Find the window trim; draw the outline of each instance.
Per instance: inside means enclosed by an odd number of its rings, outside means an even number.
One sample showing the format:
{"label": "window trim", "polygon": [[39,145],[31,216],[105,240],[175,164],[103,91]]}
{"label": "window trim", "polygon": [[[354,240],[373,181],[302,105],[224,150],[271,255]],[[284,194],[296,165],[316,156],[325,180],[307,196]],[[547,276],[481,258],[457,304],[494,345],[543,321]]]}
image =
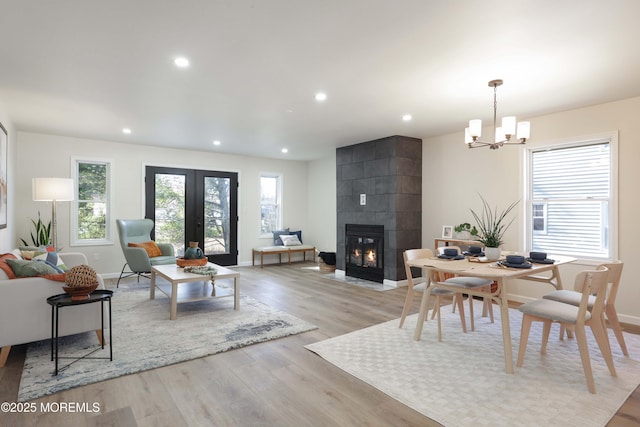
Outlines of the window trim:
{"label": "window trim", "polygon": [[[90,246],[113,245],[113,233],[112,220],[111,216],[114,211],[113,206],[113,185],[114,181],[113,166],[113,160],[101,158],[92,158],[73,156],[71,158],[71,175],[74,180],[74,201],[72,201],[70,235],[70,246]],[[103,164],[107,166],[106,193],[106,231],[104,239],[78,239],[78,213],[79,209],[78,204],[78,184],[79,180],[78,167],[80,163],[86,163]]]}
{"label": "window trim", "polygon": [[[283,193],[283,173],[265,172],[261,172],[259,175],[259,214],[261,216],[262,208],[262,187],[260,181],[263,178],[276,178],[276,192],[277,214],[278,218],[277,219],[276,230],[281,230],[283,227]],[[263,233],[261,227],[261,219],[259,215],[259,237],[262,238],[273,238],[273,233]]]}
{"label": "window trim", "polygon": [[524,172],[522,176],[524,180],[522,188],[524,193],[522,199],[526,202],[523,211],[523,221],[522,234],[525,253],[531,252],[532,242],[532,235],[529,231],[532,226],[532,155],[534,151],[568,148],[608,142],[610,147],[610,163],[609,167],[610,181],[610,192],[608,213],[610,222],[609,258],[578,258],[578,262],[588,265],[597,265],[602,263],[619,259],[619,225],[618,206],[619,202],[618,193],[618,152],[619,148],[618,137],[618,130],[564,139],[550,142],[543,145],[532,145],[523,150],[522,158]]}

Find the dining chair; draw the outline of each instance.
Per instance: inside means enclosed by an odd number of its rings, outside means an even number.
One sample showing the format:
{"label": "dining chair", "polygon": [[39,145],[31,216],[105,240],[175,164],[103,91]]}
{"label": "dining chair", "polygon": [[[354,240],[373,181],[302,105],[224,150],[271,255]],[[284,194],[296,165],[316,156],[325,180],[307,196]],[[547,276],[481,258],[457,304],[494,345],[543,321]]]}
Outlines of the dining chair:
{"label": "dining chair", "polygon": [[399,325],[399,329],[403,326],[405,319],[412,304],[414,297],[417,293],[421,294],[427,291],[435,297],[433,312],[432,317],[437,314],[438,318],[438,340],[442,342],[441,323],[440,308],[443,302],[442,297],[447,296],[453,296],[453,304],[458,304],[463,332],[466,332],[466,324],[465,320],[461,294],[455,291],[434,287],[426,288],[426,279],[414,277],[409,262],[416,259],[429,258],[433,258],[433,252],[429,249],[411,249],[403,251],[403,257],[404,261],[408,287],[407,293]]}
{"label": "dining chair", "polygon": [[[518,309],[523,313],[521,335],[518,355],[517,366],[522,367],[529,334],[532,322],[539,321],[543,323],[543,332],[541,348],[541,354],[545,355],[551,324],[555,322],[574,332],[579,350],[588,388],[591,393],[595,394],[595,387],[590,359],[585,326],[590,326],[611,375],[617,376],[609,343],[607,337],[602,315],[607,289],[609,270],[605,267],[599,266],[597,270],[589,270],[579,273],[574,284],[574,289],[582,294],[579,306],[543,298],[523,304]],[[589,298],[593,295],[594,299],[591,311],[588,310]]]}
{"label": "dining chair", "polygon": [[[494,282],[492,280],[480,278],[464,276],[455,276],[444,280],[448,284],[454,283],[466,289],[480,289],[485,288],[489,291]],[[483,297],[483,303],[484,305],[483,316],[485,311],[488,312],[490,318],[490,322],[494,324],[493,306],[491,297]],[[468,294],[469,306],[469,313],[470,317],[471,331],[475,331],[474,311],[473,302],[473,297]],[[447,246],[439,248],[438,247],[439,255],[443,254],[443,250],[447,248],[452,249],[452,248],[457,249],[459,254],[463,254],[459,246]]]}
{"label": "dining chair", "polygon": [[[606,322],[607,326],[612,329],[622,351],[625,356],[629,355],[615,307],[615,302],[620,281],[624,263],[619,261],[615,262],[602,264],[601,265],[609,269],[608,280],[608,290],[604,306],[604,314],[608,322]],[[557,290],[544,295],[543,298],[571,304],[576,306],[580,304],[581,298],[581,293],[570,290]],[[592,295],[588,303],[588,310],[592,310],[595,299]],[[564,336],[565,328],[561,328],[560,335],[561,340]]]}

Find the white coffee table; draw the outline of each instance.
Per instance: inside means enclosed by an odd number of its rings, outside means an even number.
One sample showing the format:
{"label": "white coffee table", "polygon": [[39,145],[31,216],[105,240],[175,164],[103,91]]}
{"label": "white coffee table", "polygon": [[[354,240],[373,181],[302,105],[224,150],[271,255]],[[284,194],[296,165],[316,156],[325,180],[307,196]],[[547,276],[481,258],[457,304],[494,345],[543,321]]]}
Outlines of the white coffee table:
{"label": "white coffee table", "polygon": [[[188,302],[214,298],[229,297],[234,296],[234,309],[239,311],[239,283],[240,273],[225,267],[208,262],[208,266],[216,268],[217,272],[211,279],[205,275],[189,273],[184,272],[184,269],[176,265],[160,265],[152,267],[151,272],[150,299],[154,299],[156,287],[163,293],[171,299],[170,320],[175,320],[177,316],[177,302]],[[220,288],[217,292],[214,284],[215,280],[234,278],[233,294],[228,289]],[[167,280],[169,284],[157,283],[156,279],[157,275]]]}

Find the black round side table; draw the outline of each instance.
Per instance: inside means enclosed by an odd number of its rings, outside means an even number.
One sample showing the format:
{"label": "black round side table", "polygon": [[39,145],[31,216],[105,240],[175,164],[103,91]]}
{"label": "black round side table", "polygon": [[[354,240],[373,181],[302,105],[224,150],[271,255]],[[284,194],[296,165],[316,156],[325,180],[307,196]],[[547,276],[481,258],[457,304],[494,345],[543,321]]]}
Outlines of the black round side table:
{"label": "black round side table", "polygon": [[[55,360],[55,370],[54,375],[58,375],[58,361],[60,358],[65,359],[74,359],[74,361],[60,369],[64,369],[76,361],[82,359],[106,359],[113,360],[112,347],[111,299],[113,294],[112,290],[94,290],[85,300],[73,300],[71,295],[65,293],[52,296],[46,300],[51,307],[51,360]],[[101,347],[96,349],[81,357],[59,357],[58,345],[59,333],[58,327],[59,325],[59,309],[62,307],[69,307],[94,303],[99,302],[101,307]],[[105,340],[104,339],[104,303],[108,301],[109,321],[109,349],[110,353],[109,357],[89,357],[98,350],[104,349]]]}

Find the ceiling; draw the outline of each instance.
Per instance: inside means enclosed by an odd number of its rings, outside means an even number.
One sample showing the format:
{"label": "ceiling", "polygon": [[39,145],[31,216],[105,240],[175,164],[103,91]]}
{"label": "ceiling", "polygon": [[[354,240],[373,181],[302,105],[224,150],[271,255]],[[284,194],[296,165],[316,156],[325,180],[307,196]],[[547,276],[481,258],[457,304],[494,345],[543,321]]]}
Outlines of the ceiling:
{"label": "ceiling", "polygon": [[[527,1],[523,0],[323,0],[109,0],[1,0],[0,7],[0,109],[6,113],[17,130],[138,144],[308,161],[329,154],[334,148],[397,134],[422,138],[459,131],[463,150],[463,130],[470,118],[492,119],[493,97],[488,80],[503,79],[505,84],[498,88],[498,114],[526,118],[640,95],[640,24],[640,0]],[[179,69],[173,62],[178,55],[188,58],[191,66]],[[322,104],[313,98],[319,90],[328,95]],[[408,123],[401,120],[404,113],[414,116]],[[535,122],[530,135],[535,139]]]}

